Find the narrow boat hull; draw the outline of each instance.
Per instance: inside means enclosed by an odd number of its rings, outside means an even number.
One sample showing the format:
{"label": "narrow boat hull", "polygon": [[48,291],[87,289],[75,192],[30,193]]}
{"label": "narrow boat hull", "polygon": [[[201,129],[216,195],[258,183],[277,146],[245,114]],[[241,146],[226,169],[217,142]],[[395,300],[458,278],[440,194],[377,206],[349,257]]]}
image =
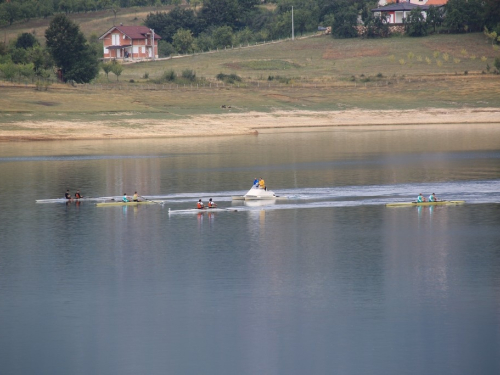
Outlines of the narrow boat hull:
{"label": "narrow boat hull", "polygon": [[429,206],[450,205],[460,205],[465,203],[465,201],[439,201],[435,202],[409,202],[389,203],[385,205],[388,207],[396,207],[415,206]]}
{"label": "narrow boat hull", "polygon": [[169,207],[169,214],[184,213],[197,213],[218,212],[234,212],[238,211],[237,209],[227,208],[208,208],[198,209],[196,208],[192,209],[172,210]]}
{"label": "narrow boat hull", "polygon": [[100,198],[80,198],[78,199],[74,198],[69,200],[65,198],[48,199],[44,199],[36,200],[36,203],[61,203],[82,202],[102,202],[108,200],[115,199],[112,197],[104,197]]}
{"label": "narrow boat hull", "polygon": [[107,202],[97,203],[96,206],[99,207],[103,207],[122,206],[131,206],[146,205],[157,204],[161,205],[165,202],[161,201],[141,201],[139,202]]}

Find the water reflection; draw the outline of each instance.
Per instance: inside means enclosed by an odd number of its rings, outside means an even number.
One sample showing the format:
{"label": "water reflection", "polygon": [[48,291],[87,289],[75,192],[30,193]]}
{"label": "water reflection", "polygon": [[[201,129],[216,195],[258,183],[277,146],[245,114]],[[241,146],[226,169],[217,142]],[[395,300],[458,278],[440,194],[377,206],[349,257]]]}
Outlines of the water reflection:
{"label": "water reflection", "polygon": [[[498,205],[491,204],[498,196],[500,130],[493,127],[465,127],[460,129],[445,127],[400,127],[396,129],[336,129],[318,134],[282,134],[253,137],[224,137],[213,142],[202,140],[157,140],[20,144],[0,144],[0,186],[3,197],[22,198],[1,200],[0,273],[0,354],[0,373],[76,373],[221,374],[287,373],[292,374],[335,372],[354,374],[385,374],[389,373],[461,375],[498,373],[498,355],[500,244]],[[33,200],[61,196],[66,189],[80,188],[86,196],[116,195],[137,190],[143,195],[165,195],[169,205],[99,208],[90,202],[38,205]],[[448,195],[467,194],[466,200],[479,196],[490,204],[389,209],[382,204],[389,199],[411,199],[421,191],[445,191]],[[229,197],[235,192],[246,191],[249,179],[262,174],[271,187],[294,197],[285,202],[253,201],[234,204]],[[199,197],[217,196],[219,206],[242,207],[237,211],[168,215],[168,208],[190,208]]]}

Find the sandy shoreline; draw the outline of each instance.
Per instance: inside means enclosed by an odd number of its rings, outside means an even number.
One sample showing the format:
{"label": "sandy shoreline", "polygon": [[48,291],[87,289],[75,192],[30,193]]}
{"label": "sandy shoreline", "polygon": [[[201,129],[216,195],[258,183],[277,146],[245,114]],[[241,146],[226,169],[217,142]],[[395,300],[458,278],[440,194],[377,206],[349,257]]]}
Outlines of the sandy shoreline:
{"label": "sandy shoreline", "polygon": [[439,109],[398,111],[394,110],[382,111],[357,110],[314,112],[310,111],[279,111],[268,113],[255,112],[243,113],[227,113],[219,115],[202,115],[176,120],[126,119],[121,119],[118,126],[114,117],[110,122],[98,121],[84,123],[67,121],[31,121],[14,122],[0,125],[0,141],[72,140],[93,139],[132,139],[165,137],[165,138],[257,134],[261,131],[270,132],[274,129],[297,128],[311,128],[335,126],[405,125],[460,124],[500,124],[500,108],[468,108],[464,109]]}

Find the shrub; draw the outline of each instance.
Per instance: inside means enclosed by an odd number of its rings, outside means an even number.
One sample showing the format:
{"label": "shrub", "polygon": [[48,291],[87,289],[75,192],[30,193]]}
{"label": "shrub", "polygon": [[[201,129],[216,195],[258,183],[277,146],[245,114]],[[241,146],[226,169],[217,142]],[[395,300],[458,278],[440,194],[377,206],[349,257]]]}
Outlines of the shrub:
{"label": "shrub", "polygon": [[[219,73],[218,75],[217,73],[216,79],[224,82],[232,84],[236,82],[240,82],[243,80],[238,75],[234,74],[230,74],[228,75],[223,73]],[[272,76],[269,76],[268,80],[272,80],[269,78]]]}
{"label": "shrub", "polygon": [[170,71],[165,71],[161,77],[160,81],[161,80],[163,82],[171,82],[175,81],[176,77],[176,72],[175,74],[174,70],[168,70]]}
{"label": "shrub", "polygon": [[145,72],[143,76],[144,79],[148,79],[149,77],[149,72]]}
{"label": "shrub", "polygon": [[196,74],[193,70],[189,69],[185,69],[184,71],[183,69],[182,76],[185,80],[186,79],[190,81],[194,81],[196,78]]}

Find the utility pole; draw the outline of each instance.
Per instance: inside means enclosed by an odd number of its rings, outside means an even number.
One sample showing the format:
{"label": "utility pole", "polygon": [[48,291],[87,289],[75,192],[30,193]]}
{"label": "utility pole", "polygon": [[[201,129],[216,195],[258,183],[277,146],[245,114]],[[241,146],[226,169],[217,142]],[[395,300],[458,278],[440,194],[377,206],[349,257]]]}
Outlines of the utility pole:
{"label": "utility pole", "polygon": [[152,33],[152,60],[155,60],[155,39],[154,35],[155,37],[154,29],[151,29]]}
{"label": "utility pole", "polygon": [[294,40],[294,25],[293,10],[293,5],[292,7],[292,40]]}

